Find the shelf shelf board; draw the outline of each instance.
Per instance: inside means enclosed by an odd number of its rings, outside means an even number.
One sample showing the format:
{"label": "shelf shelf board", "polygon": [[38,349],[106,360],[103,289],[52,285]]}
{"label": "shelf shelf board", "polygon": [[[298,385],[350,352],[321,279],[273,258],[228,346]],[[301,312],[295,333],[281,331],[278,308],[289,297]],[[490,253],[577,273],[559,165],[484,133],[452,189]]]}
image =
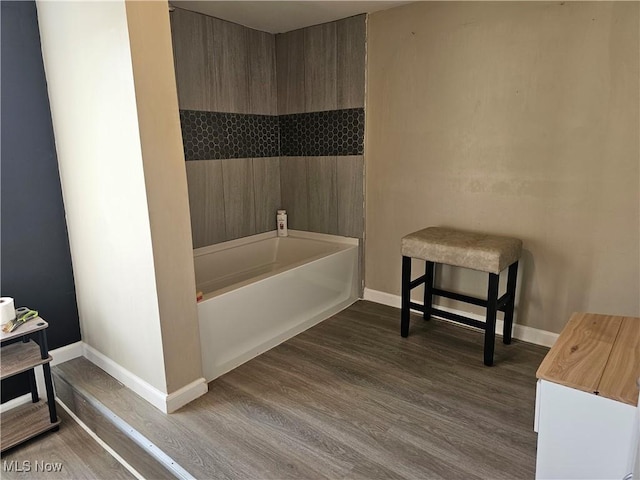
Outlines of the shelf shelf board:
{"label": "shelf shelf board", "polygon": [[38,331],[46,329],[49,324],[40,317],[37,317],[33,319],[28,321],[24,324],[20,326],[14,331],[9,333],[5,332],[0,329],[0,342],[4,342],[16,338],[34,333]]}
{"label": "shelf shelf board", "polygon": [[0,433],[1,437],[0,444],[0,451],[4,451],[40,434],[53,429],[57,427],[60,423],[59,418],[55,423],[50,422],[49,412],[47,403],[43,401],[35,403],[28,403],[12,409],[3,413],[1,417],[1,422]]}
{"label": "shelf shelf board", "polygon": [[2,347],[0,354],[0,379],[4,379],[14,375],[31,369],[37,366],[50,362],[53,358],[49,355],[46,359],[41,359],[40,347],[32,340],[26,343],[20,342]]}

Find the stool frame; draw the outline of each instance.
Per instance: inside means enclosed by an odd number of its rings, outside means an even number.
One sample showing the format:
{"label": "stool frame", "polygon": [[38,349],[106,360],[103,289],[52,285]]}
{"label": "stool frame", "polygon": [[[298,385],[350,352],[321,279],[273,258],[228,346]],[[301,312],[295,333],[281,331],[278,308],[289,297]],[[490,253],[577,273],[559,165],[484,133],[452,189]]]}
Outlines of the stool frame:
{"label": "stool frame", "polygon": [[[518,260],[508,266],[508,273],[506,293],[498,299],[499,285],[499,274],[489,273],[487,293],[487,300],[441,289],[435,286],[435,268],[436,262],[426,261],[425,268],[425,274],[411,281],[411,256],[402,256],[402,292],[401,315],[401,337],[408,337],[410,320],[410,310],[413,309],[422,313],[425,320],[429,320],[433,316],[440,317],[484,330],[484,365],[493,366],[497,310],[504,312],[503,335],[503,344],[511,344],[516,291],[516,286],[518,267]],[[486,308],[486,323],[464,316],[434,308],[433,301],[434,295],[476,305]],[[424,283],[424,305],[410,301],[410,291]]]}

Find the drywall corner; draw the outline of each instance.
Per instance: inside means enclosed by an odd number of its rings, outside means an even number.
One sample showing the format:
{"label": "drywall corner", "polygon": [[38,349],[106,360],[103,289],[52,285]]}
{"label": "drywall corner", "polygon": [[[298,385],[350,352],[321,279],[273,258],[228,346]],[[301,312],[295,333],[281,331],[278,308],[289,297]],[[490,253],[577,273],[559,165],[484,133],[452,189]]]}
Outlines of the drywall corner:
{"label": "drywall corner", "polygon": [[167,390],[171,394],[202,378],[202,362],[200,352],[199,329],[196,305],[196,293],[186,171],[181,134],[169,15],[166,3],[126,1],[126,11],[131,53],[142,157],[152,244]]}

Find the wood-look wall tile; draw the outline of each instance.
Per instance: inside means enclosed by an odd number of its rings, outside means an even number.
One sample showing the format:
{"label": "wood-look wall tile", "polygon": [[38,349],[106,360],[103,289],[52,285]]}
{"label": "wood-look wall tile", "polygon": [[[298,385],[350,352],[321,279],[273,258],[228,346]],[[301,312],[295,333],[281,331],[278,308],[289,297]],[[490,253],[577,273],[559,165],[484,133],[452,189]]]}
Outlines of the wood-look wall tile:
{"label": "wood-look wall tile", "polygon": [[282,208],[287,209],[289,228],[299,230],[308,230],[309,223],[308,214],[308,190],[309,186],[307,178],[307,157],[280,157],[281,190]]}
{"label": "wood-look wall tile", "polygon": [[364,164],[363,156],[341,156],[337,158],[337,176],[338,234],[344,236],[362,238],[364,230],[364,198],[363,175]]}
{"label": "wood-look wall tile", "polygon": [[212,111],[236,113],[249,113],[248,77],[247,28],[243,26],[211,17],[206,17],[207,35],[207,50],[210,56],[207,63],[209,76],[213,90],[212,97],[212,103],[207,110]]}
{"label": "wood-look wall tile", "polygon": [[359,238],[358,241],[359,276],[359,280],[358,284],[359,290],[359,294],[360,298],[364,298],[364,281],[366,273],[365,268],[365,263],[364,238]]}
{"label": "wood-look wall tile", "polygon": [[207,46],[206,35],[206,16],[177,8],[170,15],[175,67],[179,106],[182,109],[205,110],[209,107],[210,99]]}
{"label": "wood-look wall tile", "polygon": [[304,77],[305,99],[305,111],[309,112],[325,110],[335,110],[337,106],[336,75],[337,71],[337,44],[336,21],[306,28],[304,30]]}
{"label": "wood-look wall tile", "polygon": [[277,115],[276,63],[275,50],[275,36],[271,34],[251,29],[246,29],[248,52],[248,76],[249,110],[251,114]]}
{"label": "wood-look wall tile", "polygon": [[256,233],[260,233],[277,229],[275,219],[277,211],[281,206],[280,179],[280,161],[279,157],[253,158],[253,171],[255,198]]}
{"label": "wood-look wall tile", "polygon": [[187,161],[186,166],[193,240],[193,247],[197,248],[221,242],[226,240],[222,165],[220,161],[202,160],[204,161]]}
{"label": "wood-look wall tile", "polygon": [[276,57],[278,114],[282,115],[286,114],[301,113],[305,111],[304,80],[305,82],[304,65],[304,30],[296,30],[276,35]]}
{"label": "wood-look wall tile", "polygon": [[336,22],[337,38],[337,108],[340,109],[364,107],[365,70],[366,15],[353,16]]}
{"label": "wood-look wall tile", "polygon": [[322,233],[334,234],[338,234],[337,197],[337,186],[336,157],[324,157],[307,157],[308,167],[308,179],[309,187],[308,191],[309,201],[309,230]]}
{"label": "wood-look wall tile", "polygon": [[229,240],[254,234],[256,229],[254,191],[252,159],[239,159],[221,160],[222,167],[224,194],[225,218],[226,239]]}

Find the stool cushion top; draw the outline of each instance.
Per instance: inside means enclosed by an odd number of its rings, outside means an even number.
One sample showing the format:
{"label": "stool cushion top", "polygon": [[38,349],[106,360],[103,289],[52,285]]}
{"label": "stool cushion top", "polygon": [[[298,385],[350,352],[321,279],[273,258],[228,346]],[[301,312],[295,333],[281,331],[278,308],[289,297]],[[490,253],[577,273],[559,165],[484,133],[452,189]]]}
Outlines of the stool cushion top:
{"label": "stool cushion top", "polygon": [[451,265],[497,274],[520,258],[522,249],[522,241],[514,238],[461,231],[442,227],[429,227],[403,237],[401,245],[402,255],[427,261]]}

